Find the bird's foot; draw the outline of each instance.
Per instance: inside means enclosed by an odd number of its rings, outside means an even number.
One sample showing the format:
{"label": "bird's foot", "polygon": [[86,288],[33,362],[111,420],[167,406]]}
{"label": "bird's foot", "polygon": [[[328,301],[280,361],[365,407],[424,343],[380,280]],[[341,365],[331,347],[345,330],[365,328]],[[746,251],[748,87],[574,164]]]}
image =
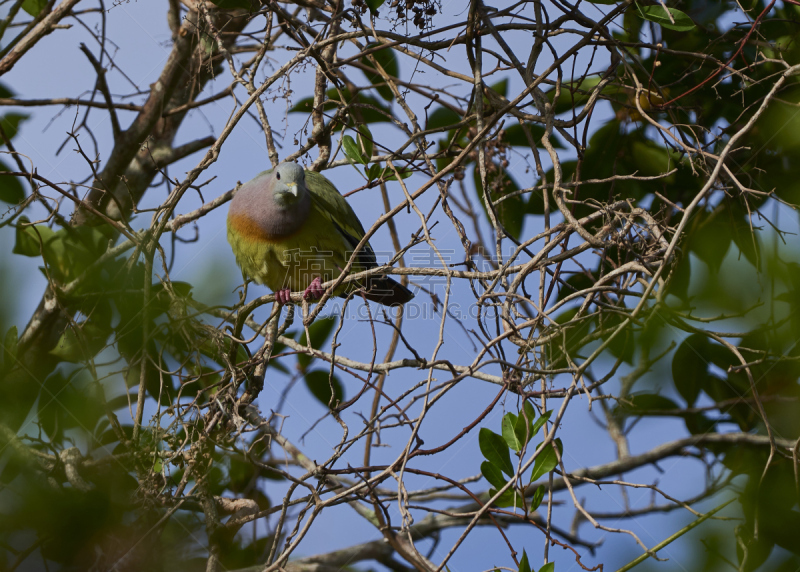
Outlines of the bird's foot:
{"label": "bird's foot", "polygon": [[303,300],[318,300],[324,295],[325,291],[321,284],[319,277],[313,278],[313,280],[305,290],[303,294]]}
{"label": "bird's foot", "polygon": [[279,290],[275,293],[277,303],[278,302],[281,305],[286,305],[291,303],[291,291],[288,287],[283,289]]}

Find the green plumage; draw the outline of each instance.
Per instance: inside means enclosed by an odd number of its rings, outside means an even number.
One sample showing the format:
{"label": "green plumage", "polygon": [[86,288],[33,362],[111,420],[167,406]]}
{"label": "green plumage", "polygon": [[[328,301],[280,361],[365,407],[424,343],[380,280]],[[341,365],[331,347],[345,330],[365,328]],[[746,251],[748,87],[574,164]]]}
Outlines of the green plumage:
{"label": "green plumage", "polygon": [[[231,205],[228,218],[228,238],[239,265],[247,276],[277,292],[289,288],[292,292],[312,289],[310,297],[316,297],[312,284],[317,277],[321,283],[336,278],[346,265],[365,232],[354,211],[329,180],[317,172],[304,171],[292,162],[279,165],[277,174],[272,170],[264,172],[240,188]],[[404,304],[414,295],[400,284],[387,277],[377,277],[370,281],[366,294],[368,299],[387,305]],[[376,266],[375,254],[368,243],[356,257],[350,272],[356,273]],[[366,285],[352,284],[339,286],[335,294],[342,295]]]}

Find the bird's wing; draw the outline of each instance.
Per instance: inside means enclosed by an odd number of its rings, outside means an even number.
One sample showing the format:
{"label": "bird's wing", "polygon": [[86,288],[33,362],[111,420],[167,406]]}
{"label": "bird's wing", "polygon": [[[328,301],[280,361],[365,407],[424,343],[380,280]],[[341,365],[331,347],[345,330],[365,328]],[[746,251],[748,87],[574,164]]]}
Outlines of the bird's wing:
{"label": "bird's wing", "polygon": [[[306,185],[311,194],[312,200],[312,208],[316,209],[321,215],[328,219],[354,251],[365,234],[364,228],[349,204],[330,181],[321,174],[313,171],[306,171]],[[377,265],[376,257],[368,242],[359,252],[357,256],[357,265],[361,267],[353,270],[367,269]]]}

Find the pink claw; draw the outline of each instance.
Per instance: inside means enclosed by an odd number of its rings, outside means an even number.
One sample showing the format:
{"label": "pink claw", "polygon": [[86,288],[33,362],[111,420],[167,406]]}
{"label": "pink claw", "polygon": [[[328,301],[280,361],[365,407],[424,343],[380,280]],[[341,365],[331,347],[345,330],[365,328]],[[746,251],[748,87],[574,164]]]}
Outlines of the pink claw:
{"label": "pink claw", "polygon": [[313,280],[305,290],[303,294],[304,301],[309,299],[316,300],[322,297],[325,292],[325,288],[322,288],[321,283],[319,277],[313,278]]}
{"label": "pink claw", "polygon": [[291,291],[288,287],[280,290],[275,293],[276,297],[276,301],[281,305],[285,305],[291,303]]}

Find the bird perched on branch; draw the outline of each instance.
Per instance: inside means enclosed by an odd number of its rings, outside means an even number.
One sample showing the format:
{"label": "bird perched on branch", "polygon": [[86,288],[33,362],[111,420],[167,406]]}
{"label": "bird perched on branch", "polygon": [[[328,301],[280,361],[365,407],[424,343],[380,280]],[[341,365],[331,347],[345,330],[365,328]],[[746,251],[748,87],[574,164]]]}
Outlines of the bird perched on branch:
{"label": "bird perched on branch", "polygon": [[[304,299],[319,299],[324,293],[321,283],[338,277],[365,234],[363,227],[351,207],[327,178],[315,171],[305,171],[296,163],[286,162],[271,170],[263,172],[241,187],[232,200],[227,221],[227,235],[238,264],[245,275],[273,290],[279,303],[289,303],[291,291],[303,290]],[[387,276],[375,276],[359,284],[343,284],[333,293],[343,297],[349,292],[363,288],[365,298],[388,306],[403,305],[415,296],[405,287]],[[367,242],[357,254],[351,270],[355,273],[376,267],[376,256]]]}

